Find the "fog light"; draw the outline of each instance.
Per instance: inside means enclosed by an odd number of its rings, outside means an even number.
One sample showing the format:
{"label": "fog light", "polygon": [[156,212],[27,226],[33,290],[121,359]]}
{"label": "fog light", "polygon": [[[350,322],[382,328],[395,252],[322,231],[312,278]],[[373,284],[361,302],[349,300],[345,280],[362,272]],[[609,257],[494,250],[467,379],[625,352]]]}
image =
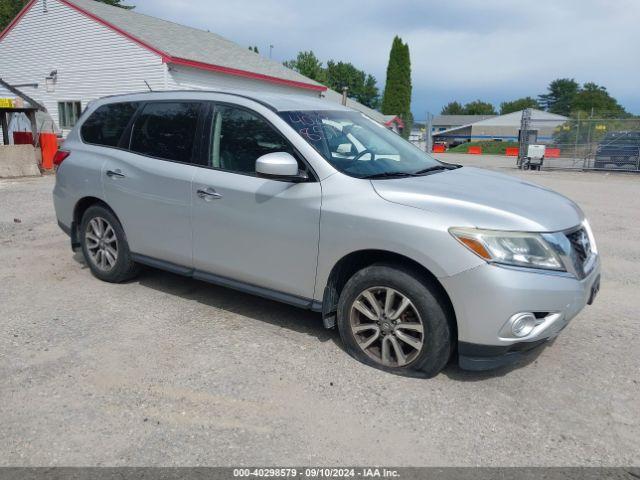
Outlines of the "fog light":
{"label": "fog light", "polygon": [[531,313],[520,313],[513,316],[512,318],[511,325],[511,331],[514,336],[519,338],[524,337],[528,335],[532,332],[536,325],[536,317]]}

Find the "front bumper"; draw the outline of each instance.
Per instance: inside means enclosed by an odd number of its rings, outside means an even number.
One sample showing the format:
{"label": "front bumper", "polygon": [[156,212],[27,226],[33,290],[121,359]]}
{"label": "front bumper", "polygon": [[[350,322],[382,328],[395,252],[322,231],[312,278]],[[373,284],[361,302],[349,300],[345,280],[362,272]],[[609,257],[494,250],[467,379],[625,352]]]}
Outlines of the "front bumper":
{"label": "front bumper", "polygon": [[[441,280],[453,303],[458,325],[458,355],[461,368],[475,370],[484,370],[498,367],[522,357],[524,353],[537,347],[556,337],[592,298],[593,291],[598,289],[600,274],[600,261],[598,257],[586,278],[580,279],[568,273],[552,272],[506,267],[487,264]],[[520,312],[532,312],[544,320],[527,336],[520,338],[511,338],[503,334],[505,325],[511,317]]]}

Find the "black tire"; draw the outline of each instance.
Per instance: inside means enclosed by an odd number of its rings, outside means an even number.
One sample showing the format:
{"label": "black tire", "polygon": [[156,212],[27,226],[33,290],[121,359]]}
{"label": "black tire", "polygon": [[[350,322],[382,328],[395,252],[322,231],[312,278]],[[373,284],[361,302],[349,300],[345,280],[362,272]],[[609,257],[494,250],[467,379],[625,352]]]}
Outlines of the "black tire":
{"label": "black tire", "polygon": [[[385,264],[375,264],[359,271],[348,281],[341,293],[338,304],[337,321],[339,332],[348,353],[359,361],[376,368],[393,373],[412,376],[432,377],[439,373],[450,360],[454,344],[451,314],[441,291],[416,271],[410,268]],[[418,315],[424,329],[421,349],[412,349],[413,359],[404,366],[386,365],[381,361],[373,358],[360,347],[351,326],[351,315],[354,302],[368,289],[378,287],[389,288],[410,300]],[[408,346],[402,343],[403,349]]]}
{"label": "black tire", "polygon": [[[140,266],[132,260],[131,255],[124,231],[119,221],[112,211],[101,205],[94,205],[87,209],[82,218],[78,234],[81,244],[84,257],[86,262],[94,276],[103,281],[114,283],[118,283],[127,281],[135,277],[140,272]],[[87,234],[90,223],[94,219],[98,221],[101,219],[107,222],[112,228],[115,234],[117,249],[117,253],[114,264],[105,268],[101,268],[93,258],[90,252],[89,240]]]}

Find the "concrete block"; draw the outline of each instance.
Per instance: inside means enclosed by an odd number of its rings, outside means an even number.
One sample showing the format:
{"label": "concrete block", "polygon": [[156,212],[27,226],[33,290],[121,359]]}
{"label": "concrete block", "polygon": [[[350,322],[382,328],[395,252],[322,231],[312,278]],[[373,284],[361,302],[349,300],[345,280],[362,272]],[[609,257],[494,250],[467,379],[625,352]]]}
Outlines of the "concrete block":
{"label": "concrete block", "polygon": [[39,165],[40,151],[31,145],[0,145],[0,178],[12,178],[30,176],[41,176]]}

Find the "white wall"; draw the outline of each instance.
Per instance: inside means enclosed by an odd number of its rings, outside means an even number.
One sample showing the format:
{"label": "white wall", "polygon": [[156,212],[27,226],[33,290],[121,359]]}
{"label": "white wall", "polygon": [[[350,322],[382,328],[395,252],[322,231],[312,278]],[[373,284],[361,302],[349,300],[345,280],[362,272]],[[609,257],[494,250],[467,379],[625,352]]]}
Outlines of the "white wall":
{"label": "white wall", "polygon": [[251,91],[265,92],[286,93],[311,96],[317,98],[320,92],[304,89],[248,78],[216,72],[208,71],[188,67],[173,65],[169,65],[169,89],[197,89],[226,90],[235,89]]}
{"label": "white wall", "polygon": [[[57,101],[81,100],[83,109],[90,100],[109,95],[147,90],[144,79],[155,89],[162,89],[164,85],[164,67],[159,56],[141,47],[124,37],[56,0],[48,0],[46,12],[43,6],[43,0],[38,0],[30,10],[0,43],[0,77],[11,84],[38,83],[38,89],[21,87],[22,91],[42,103],[57,123],[58,119]],[[47,93],[44,78],[53,70],[58,70],[58,77],[54,92]]]}

